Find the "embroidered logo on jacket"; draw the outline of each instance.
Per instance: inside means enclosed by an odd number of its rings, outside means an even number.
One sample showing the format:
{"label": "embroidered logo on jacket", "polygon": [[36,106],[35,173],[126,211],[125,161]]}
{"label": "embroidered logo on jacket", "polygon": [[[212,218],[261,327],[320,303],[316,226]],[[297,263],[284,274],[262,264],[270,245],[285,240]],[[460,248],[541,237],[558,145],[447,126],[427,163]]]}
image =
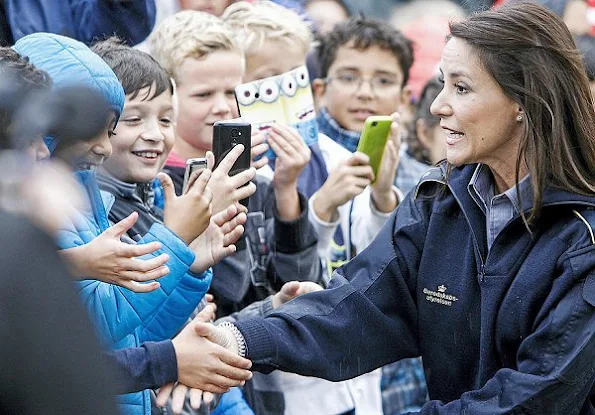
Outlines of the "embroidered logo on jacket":
{"label": "embroidered logo on jacket", "polygon": [[455,295],[445,294],[448,288],[444,285],[439,285],[435,292],[427,288],[423,288],[423,292],[426,296],[426,300],[430,302],[439,304],[447,306],[452,306],[453,302],[459,301]]}

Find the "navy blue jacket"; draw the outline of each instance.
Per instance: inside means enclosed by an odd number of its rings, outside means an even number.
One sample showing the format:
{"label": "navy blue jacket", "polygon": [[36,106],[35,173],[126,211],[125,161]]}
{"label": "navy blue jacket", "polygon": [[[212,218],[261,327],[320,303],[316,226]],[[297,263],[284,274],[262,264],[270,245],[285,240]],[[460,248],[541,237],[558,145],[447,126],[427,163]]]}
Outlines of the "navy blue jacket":
{"label": "navy blue jacket", "polygon": [[277,369],[334,380],[347,379],[402,358],[422,356],[431,400],[421,410],[421,414],[594,414],[595,410],[588,399],[595,377],[595,199],[549,188],[544,195],[544,207],[531,236],[519,217],[512,219],[496,239],[488,255],[485,216],[468,193],[467,187],[476,165],[454,169],[446,185],[439,167],[425,174],[416,192],[410,192],[370,246],[335,274],[327,290],[298,297],[266,318],[236,322],[246,339],[248,355],[257,370],[268,371]]}
{"label": "navy blue jacket", "polygon": [[139,347],[133,347],[115,350],[106,352],[107,359],[111,368],[117,379],[116,392],[120,394],[142,391],[146,389],[157,389],[167,384],[177,381],[178,375],[178,370],[177,361],[174,348],[171,340],[165,340],[160,342],[146,342]]}
{"label": "navy blue jacket", "polygon": [[134,45],[143,41],[150,33],[155,23],[155,0],[4,0],[6,16],[15,41],[29,34],[37,32],[48,32],[67,36],[88,44],[97,39],[101,40],[114,34],[125,40],[130,45]]}

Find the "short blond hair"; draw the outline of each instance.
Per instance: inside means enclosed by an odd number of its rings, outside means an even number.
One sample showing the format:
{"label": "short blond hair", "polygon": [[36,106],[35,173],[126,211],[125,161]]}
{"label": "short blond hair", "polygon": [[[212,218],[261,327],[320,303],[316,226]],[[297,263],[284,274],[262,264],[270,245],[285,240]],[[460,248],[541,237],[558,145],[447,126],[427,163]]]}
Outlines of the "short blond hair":
{"label": "short blond hair", "polygon": [[309,26],[296,12],[269,1],[257,1],[253,3],[243,1],[230,5],[221,17],[232,29],[237,40],[244,52],[248,56],[262,47],[266,40],[281,40],[286,42],[292,47],[298,46],[303,48],[305,53],[313,46],[314,38]]}
{"label": "short blond hair", "polygon": [[240,54],[244,54],[236,41],[232,30],[223,20],[210,14],[186,9],[166,19],[158,26],[149,39],[150,52],[169,73],[176,80],[176,71],[187,58],[201,59],[217,51],[236,51]]}

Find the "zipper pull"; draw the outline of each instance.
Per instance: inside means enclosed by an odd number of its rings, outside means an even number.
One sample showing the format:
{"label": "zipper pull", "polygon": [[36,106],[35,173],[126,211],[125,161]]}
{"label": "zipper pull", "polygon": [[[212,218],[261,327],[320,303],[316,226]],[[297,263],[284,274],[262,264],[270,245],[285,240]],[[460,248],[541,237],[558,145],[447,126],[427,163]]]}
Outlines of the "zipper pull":
{"label": "zipper pull", "polygon": [[485,265],[483,262],[480,267],[480,282],[482,282],[484,281],[485,273]]}

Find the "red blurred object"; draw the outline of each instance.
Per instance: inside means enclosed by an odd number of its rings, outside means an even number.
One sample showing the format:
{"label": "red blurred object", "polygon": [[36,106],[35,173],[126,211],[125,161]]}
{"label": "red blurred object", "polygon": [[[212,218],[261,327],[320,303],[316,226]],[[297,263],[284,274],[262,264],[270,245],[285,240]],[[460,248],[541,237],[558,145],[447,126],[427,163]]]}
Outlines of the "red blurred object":
{"label": "red blurred object", "polygon": [[591,35],[595,37],[595,0],[587,0],[586,2],[588,7],[587,14],[587,19],[591,27]]}
{"label": "red blurred object", "polygon": [[413,41],[414,57],[414,62],[411,68],[408,85],[412,92],[414,100],[418,98],[424,86],[428,80],[438,74],[438,69],[448,30],[448,19],[444,17],[425,17],[416,20],[404,28],[403,32],[407,37]]}

